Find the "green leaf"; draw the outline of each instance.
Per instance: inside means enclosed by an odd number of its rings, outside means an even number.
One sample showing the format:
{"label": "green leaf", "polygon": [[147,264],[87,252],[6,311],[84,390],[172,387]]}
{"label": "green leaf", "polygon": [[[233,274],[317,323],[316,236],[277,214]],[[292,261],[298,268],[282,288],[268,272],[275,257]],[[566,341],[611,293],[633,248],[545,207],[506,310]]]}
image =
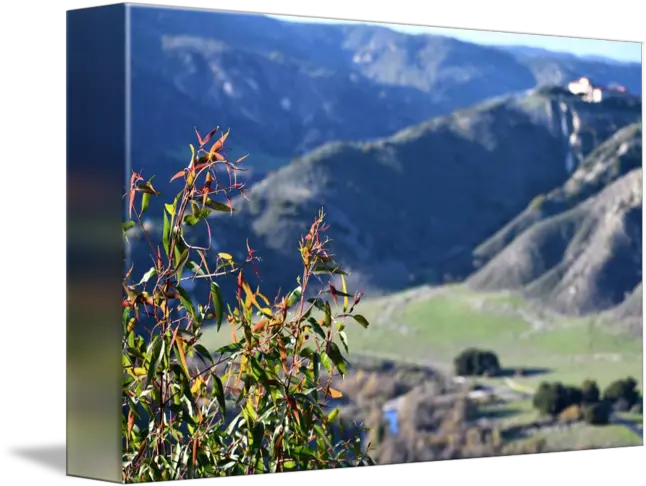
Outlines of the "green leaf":
{"label": "green leaf", "polygon": [[[255,422],[258,418],[257,412],[254,409],[252,405],[250,400],[247,400],[244,407],[243,411],[245,415],[245,419],[247,420],[247,424],[248,423],[252,421]],[[250,418],[251,420],[248,419]]]}
{"label": "green leaf", "polygon": [[196,314],[195,313],[195,309],[188,293],[181,286],[177,286],[177,289],[180,296],[180,300],[183,306],[187,311],[192,318],[195,318]]}
{"label": "green leaf", "polygon": [[364,316],[360,315],[357,314],[352,316],[355,321],[359,323],[362,327],[367,328],[369,327],[369,324],[367,320]]}
{"label": "green leaf", "polygon": [[327,337],[325,332],[318,322],[313,317],[309,317],[307,321],[312,327],[317,334],[323,339],[326,339]]}
{"label": "green leaf", "polygon": [[203,345],[199,344],[195,344],[194,347],[195,350],[199,355],[212,364],[214,364],[213,358],[206,348]]}
{"label": "green leaf", "polygon": [[209,198],[209,199],[206,200],[206,205],[212,209],[218,211],[224,212],[228,212],[232,211],[232,208],[231,208],[227,205],[223,203],[214,201]]}
{"label": "green leaf", "polygon": [[146,384],[147,388],[149,386],[162,360],[165,348],[165,343],[163,339],[157,336],[154,341],[152,345],[149,368],[148,370]]}
{"label": "green leaf", "polygon": [[347,374],[346,361],[336,343],[330,341],[327,354],[334,364],[343,374]]}
{"label": "green leaf", "polygon": [[321,362],[329,374],[332,372],[332,363],[329,357],[326,352],[322,351],[321,350],[320,356]]}
{"label": "green leaf", "polygon": [[294,305],[298,302],[302,295],[302,288],[299,286],[290,293],[287,300],[287,306],[290,307]]}
{"label": "green leaf", "polygon": [[326,310],[325,309],[325,301],[319,297],[308,298],[307,302],[312,304],[318,309],[322,311]]}
{"label": "green leaf", "polygon": [[136,191],[141,192],[147,194],[158,195],[162,194],[160,192],[155,189],[152,185],[152,182],[155,177],[154,174],[147,182],[140,184],[136,187]]}
{"label": "green leaf", "polygon": [[195,262],[191,260],[191,261],[187,262],[186,266],[195,274],[198,275],[206,275],[205,273],[202,269],[200,265]]}
{"label": "green leaf", "polygon": [[186,215],[184,218],[184,223],[188,226],[193,226],[209,216],[210,212],[206,209],[202,209],[197,215],[193,214]]}
{"label": "green leaf", "polygon": [[145,213],[149,206],[150,198],[150,193],[145,193],[143,194],[141,204],[141,212],[142,216]]}
{"label": "green leaf", "polygon": [[327,419],[328,423],[333,423],[338,416],[339,414],[339,408],[335,408],[328,414]]}
{"label": "green leaf", "polygon": [[217,330],[219,331],[223,319],[224,309],[224,304],[222,295],[219,287],[217,283],[211,281],[211,293],[215,312],[216,316],[216,320]]}
{"label": "green leaf", "polygon": [[122,323],[126,326],[130,318],[130,310],[129,308],[125,308],[122,313]]}
{"label": "green leaf", "polygon": [[222,382],[220,378],[213,372],[214,393],[216,393],[216,396],[223,415],[226,413],[226,404],[224,392],[224,387]]}
{"label": "green leaf", "polygon": [[199,217],[200,211],[200,207],[196,201],[192,200],[190,202],[192,213],[195,217]]}
{"label": "green leaf", "polygon": [[323,429],[319,424],[314,424],[313,427],[318,436],[324,441],[327,446],[331,448],[333,446],[332,445],[328,436]]}
{"label": "green leaf", "polygon": [[164,214],[164,218],[162,238],[163,240],[163,245],[166,253],[170,258],[170,233],[171,229],[170,222],[165,211]]}
{"label": "green leaf", "polygon": [[348,274],[339,268],[335,267],[331,267],[326,265],[318,265],[313,269],[312,273],[315,274],[328,274],[343,275],[347,276]]}
{"label": "green leaf", "polygon": [[251,367],[252,375],[258,382],[265,383],[270,380],[265,370],[261,365],[256,358],[252,356],[249,360]]}
{"label": "green leaf", "polygon": [[218,349],[215,353],[216,355],[220,355],[228,353],[236,353],[242,350],[243,346],[243,342],[240,342],[236,343],[232,343],[224,346]]}
{"label": "green leaf", "polygon": [[155,267],[151,267],[143,276],[141,280],[137,285],[141,285],[146,283],[153,277],[157,274],[157,271]]}
{"label": "green leaf", "polygon": [[185,289],[184,289],[178,285],[177,287],[177,291],[179,294],[179,299],[182,304],[193,320],[198,316],[195,313],[195,308],[191,299]]}
{"label": "green leaf", "polygon": [[305,445],[300,445],[292,448],[291,453],[296,457],[302,459],[310,459],[316,457],[314,451],[309,447]]}
{"label": "green leaf", "polygon": [[199,220],[196,216],[192,215],[186,215],[184,218],[184,223],[188,226],[192,226],[196,225],[199,221]]}
{"label": "green leaf", "polygon": [[179,249],[176,246],[175,251],[175,264],[176,268],[175,271],[178,281],[180,281],[182,276],[184,266],[187,262],[189,257],[189,250],[187,249],[180,253]]}
{"label": "green leaf", "polygon": [[325,325],[326,327],[330,327],[332,323],[332,314],[331,307],[329,303],[330,302],[325,302]]}
{"label": "green leaf", "polygon": [[133,228],[137,224],[133,221],[127,221],[122,224],[122,229],[124,233]]}
{"label": "green leaf", "polygon": [[339,334],[339,336],[346,352],[347,353],[349,353],[348,342],[346,333],[344,331],[340,331]]}

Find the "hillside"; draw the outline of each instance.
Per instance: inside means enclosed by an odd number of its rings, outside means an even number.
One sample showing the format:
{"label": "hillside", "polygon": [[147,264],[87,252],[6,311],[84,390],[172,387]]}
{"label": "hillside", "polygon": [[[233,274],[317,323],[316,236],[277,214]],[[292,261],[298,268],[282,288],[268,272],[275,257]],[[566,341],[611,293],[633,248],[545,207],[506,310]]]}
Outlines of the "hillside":
{"label": "hillside", "polygon": [[371,25],[300,24],[257,15],[166,8],[131,6],[133,153],[135,164],[158,174],[160,167],[184,162],[180,155],[191,138],[194,124],[204,131],[216,124],[237,130],[235,152],[251,152],[256,171],[262,175],[329,141],[376,139],[421,122],[505,94],[527,90],[544,83],[561,83],[586,74],[602,83],[621,82],[637,94],[641,89],[641,69],[639,65],[617,66],[605,61],[574,60],[550,53],[537,57],[437,36],[414,36]]}
{"label": "hillside", "polygon": [[595,133],[598,138],[611,136],[611,129],[631,124],[640,117],[640,105],[622,107],[587,104],[554,90],[543,90],[520,96],[504,97],[409,128],[389,137],[370,142],[337,142],[327,144],[283,168],[254,187],[247,200],[234,201],[239,209],[235,217],[219,216],[217,243],[224,250],[243,248],[247,237],[263,257],[261,268],[265,283],[273,289],[292,285],[292,279],[298,272],[296,243],[320,207],[324,207],[331,225],[329,235],[341,263],[352,271],[353,284],[375,293],[388,292],[423,283],[437,284],[466,278],[473,270],[473,252],[525,209],[533,198],[565,183],[573,174],[578,158],[585,159],[596,147],[594,139],[572,145],[579,133]]}
{"label": "hillside", "polygon": [[562,185],[545,194],[536,195],[527,208],[490,238],[476,248],[474,258],[476,265],[481,266],[493,258],[518,236],[533,225],[543,220],[571,209],[588,198],[594,196],[608,185],[642,164],[642,136],[641,121],[624,127],[599,146],[583,160],[567,181]]}
{"label": "hillside", "polygon": [[642,168],[632,170],[572,209],[545,219],[530,226],[468,281],[470,287],[483,290],[520,289],[526,296],[537,299],[557,311],[568,314],[585,314],[603,311],[619,304],[641,284],[642,242]]}
{"label": "hillside", "polygon": [[603,317],[607,319],[611,324],[615,324],[619,323],[624,325],[628,330],[641,337],[643,330],[643,286],[641,281],[636,289],[620,304],[616,307],[611,309],[605,313]]}

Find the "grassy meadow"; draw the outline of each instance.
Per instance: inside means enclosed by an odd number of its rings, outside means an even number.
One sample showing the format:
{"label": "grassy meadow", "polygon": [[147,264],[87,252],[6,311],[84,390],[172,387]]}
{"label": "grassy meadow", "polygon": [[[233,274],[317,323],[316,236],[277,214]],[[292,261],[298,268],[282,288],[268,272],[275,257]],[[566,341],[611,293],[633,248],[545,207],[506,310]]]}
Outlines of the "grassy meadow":
{"label": "grassy meadow", "polygon": [[[352,353],[426,364],[451,373],[453,358],[466,347],[473,346],[492,350],[499,356],[502,366],[511,373],[520,368],[528,370],[527,377],[512,376],[514,382],[530,390],[544,380],[561,381],[566,384],[579,385],[587,378],[595,379],[602,388],[616,379],[633,376],[642,387],[642,344],[639,339],[615,333],[610,327],[598,325],[593,318],[565,318],[545,312],[515,296],[503,293],[487,294],[471,291],[460,285],[435,288],[420,288],[373,300],[367,299],[357,309],[371,322],[367,331],[353,322],[347,322],[346,332]],[[213,328],[204,331],[203,343],[211,349],[231,342],[231,329],[225,325],[218,334]],[[504,378],[490,378],[489,381],[503,383]]]}

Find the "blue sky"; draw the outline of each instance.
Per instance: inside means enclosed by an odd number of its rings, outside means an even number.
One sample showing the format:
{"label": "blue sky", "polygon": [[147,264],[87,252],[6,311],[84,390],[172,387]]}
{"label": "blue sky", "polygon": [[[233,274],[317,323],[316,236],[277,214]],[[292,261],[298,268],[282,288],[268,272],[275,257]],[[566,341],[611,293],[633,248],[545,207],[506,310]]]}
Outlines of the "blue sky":
{"label": "blue sky", "polygon": [[[516,34],[499,32],[444,28],[388,24],[369,23],[372,25],[380,25],[403,32],[415,34],[428,34],[443,35],[460,39],[465,41],[490,45],[521,45],[546,49],[554,51],[568,52],[581,56],[600,56],[622,61],[636,62],[641,63],[642,57],[642,43],[634,42],[614,41],[526,34]],[[275,16],[284,20],[297,21],[335,23],[361,23],[363,22],[333,20],[299,17]]]}

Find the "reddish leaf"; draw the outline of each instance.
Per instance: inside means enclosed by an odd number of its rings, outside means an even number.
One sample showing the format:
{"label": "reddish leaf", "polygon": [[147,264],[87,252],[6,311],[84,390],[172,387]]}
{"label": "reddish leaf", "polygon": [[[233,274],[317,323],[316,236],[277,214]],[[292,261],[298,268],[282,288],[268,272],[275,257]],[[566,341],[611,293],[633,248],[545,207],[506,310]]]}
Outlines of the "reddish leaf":
{"label": "reddish leaf", "polygon": [[203,141],[201,136],[197,128],[198,127],[194,127],[194,130],[197,136],[199,145],[200,147],[203,146]]}
{"label": "reddish leaf", "polygon": [[287,356],[283,341],[281,340],[278,341],[279,348],[279,352],[281,359],[283,370],[283,371],[287,376],[289,374],[288,370],[287,361]]}
{"label": "reddish leaf", "polygon": [[238,284],[237,291],[237,299],[240,300],[241,298],[241,294],[243,287],[244,280],[243,279],[243,274],[242,270],[238,273],[237,286]]}
{"label": "reddish leaf", "polygon": [[175,174],[170,180],[170,182],[171,182],[176,179],[180,177],[185,175],[186,171],[186,169],[183,169],[183,170]]}
{"label": "reddish leaf", "polygon": [[230,129],[225,133],[224,133],[218,141],[214,143],[209,153],[209,156],[213,156],[222,148],[225,141],[229,135],[230,131]]}
{"label": "reddish leaf", "polygon": [[129,213],[129,217],[131,216],[134,203],[135,194],[136,186],[136,182],[137,182],[144,179],[137,173],[133,171],[131,178],[130,187]]}
{"label": "reddish leaf", "polygon": [[162,261],[161,256],[160,249],[158,246],[157,259],[157,270],[160,271],[162,267]]}
{"label": "reddish leaf", "polygon": [[192,464],[195,465],[196,463],[197,449],[198,445],[198,441],[196,440],[193,441],[192,458]]}
{"label": "reddish leaf", "polygon": [[249,154],[247,154],[243,156],[236,160],[235,164],[238,164],[248,157]]}
{"label": "reddish leaf", "polygon": [[128,436],[129,437],[133,428],[134,425],[135,415],[133,411],[134,410],[130,410],[128,416],[128,426],[127,430]]}
{"label": "reddish leaf", "polygon": [[266,318],[264,318],[260,321],[252,328],[253,332],[257,332],[261,330],[261,329],[265,327],[268,321]]}
{"label": "reddish leaf", "polygon": [[209,190],[211,189],[213,178],[211,171],[207,172],[205,179],[205,186],[203,186]]}
{"label": "reddish leaf", "polygon": [[337,303],[337,291],[335,287],[331,284],[329,284],[330,292],[335,303],[336,305]]}
{"label": "reddish leaf", "polygon": [[133,270],[134,266],[132,263],[130,268],[124,277],[126,279],[128,279],[130,276]]}
{"label": "reddish leaf", "polygon": [[224,161],[225,159],[220,153],[214,152],[212,153],[210,153],[209,156],[210,160],[212,160],[214,159],[218,161]]}
{"label": "reddish leaf", "polygon": [[219,127],[216,127],[216,128],[210,131],[205,138],[201,141],[201,146],[206,145],[217,132],[219,129]]}
{"label": "reddish leaf", "polygon": [[198,172],[205,167],[209,166],[211,164],[207,163],[200,163],[202,164],[198,164],[192,169],[196,172]]}

